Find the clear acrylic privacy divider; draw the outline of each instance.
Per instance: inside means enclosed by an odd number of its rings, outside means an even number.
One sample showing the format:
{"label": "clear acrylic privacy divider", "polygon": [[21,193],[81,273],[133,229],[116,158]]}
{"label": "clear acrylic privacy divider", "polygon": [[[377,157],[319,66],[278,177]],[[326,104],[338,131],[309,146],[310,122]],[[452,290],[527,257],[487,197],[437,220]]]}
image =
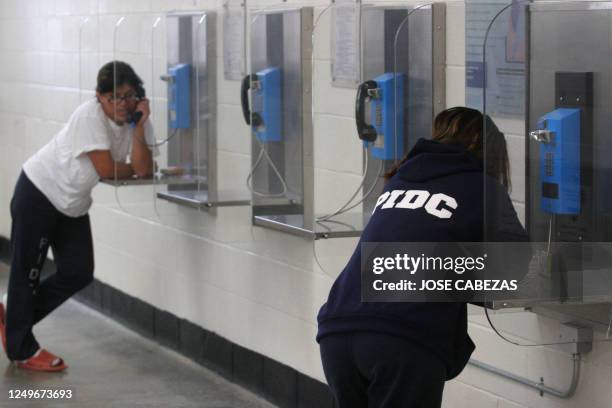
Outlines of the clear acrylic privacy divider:
{"label": "clear acrylic privacy divider", "polygon": [[240,86],[246,70],[246,2],[239,0],[226,0],[216,14],[220,14],[218,18],[212,13],[207,13],[207,17],[198,21],[199,29],[197,37],[197,57],[200,62],[196,65],[198,97],[199,123],[200,140],[206,141],[206,172],[208,190],[205,195],[206,201],[201,208],[225,219],[227,215],[235,214],[230,207],[248,207],[237,210],[242,214],[247,215],[251,197],[245,183],[249,168],[250,144],[247,135],[241,135],[243,123],[239,120],[228,120],[228,117],[240,119],[241,111]]}
{"label": "clear acrylic privacy divider", "polygon": [[[98,17],[89,16],[81,19],[78,23],[78,65],[77,70],[78,104],[79,106],[86,103],[95,103],[96,97],[97,73],[101,66],[100,59],[100,50],[99,37],[100,29]],[[112,194],[103,194],[102,188],[97,188],[92,191],[96,196],[95,204],[107,204],[114,205],[115,201]]]}
{"label": "clear acrylic privacy divider", "polygon": [[415,144],[419,138],[430,138],[434,116],[445,108],[445,5],[440,3],[432,4],[385,2],[377,2],[372,4],[364,3],[361,11],[362,43],[362,80],[357,91],[356,114],[357,131],[367,150],[367,169],[363,192],[363,211],[366,215],[371,213],[384,186],[384,175],[398,163]]}
{"label": "clear acrylic privacy divider", "polygon": [[248,25],[250,43],[248,69],[241,86],[241,102],[245,121],[249,127],[251,136],[251,166],[246,182],[252,197],[253,224],[268,228],[289,232],[305,229],[305,220],[312,220],[312,170],[311,87],[311,47],[313,12],[312,7],[288,6],[272,6],[262,9],[249,10]]}
{"label": "clear acrylic privacy divider", "polygon": [[216,66],[217,73],[214,78],[210,73],[203,72],[199,77],[210,79],[216,87],[216,96],[214,101],[209,95],[209,104],[215,104],[210,109],[215,115],[208,139],[208,203],[201,210],[215,215],[213,219],[209,216],[208,221],[213,224],[207,225],[208,234],[217,240],[225,242],[250,241],[251,235],[251,193],[248,188],[246,182],[251,166],[251,135],[244,131],[245,125],[243,118],[241,88],[247,69],[247,2],[242,0],[224,0],[217,10],[217,35],[208,39],[210,57],[208,66]]}
{"label": "clear acrylic privacy divider", "polygon": [[445,89],[446,85],[445,72],[446,35],[445,28],[445,8],[443,4],[433,3],[422,3],[413,6],[400,21],[393,35],[393,53],[394,75],[393,82],[394,98],[394,125],[396,135],[393,142],[393,165],[397,164],[417,142],[419,138],[431,139],[434,117],[446,107]]}
{"label": "clear acrylic privacy divider", "polygon": [[78,35],[78,77],[79,103],[83,103],[96,97],[95,92],[97,81],[97,73],[100,68],[99,35],[99,18],[96,16],[90,16],[82,19],[79,24]]}
{"label": "clear acrylic privacy divider", "polygon": [[359,201],[362,195],[363,149],[355,129],[355,97],[360,78],[360,3],[353,0],[342,0],[314,8],[314,20],[312,38],[312,77],[313,89],[311,101],[313,138],[313,212],[305,224],[311,227],[307,235],[312,241],[312,256],[321,271],[333,277],[342,270],[355,247],[355,242],[363,229],[363,215]]}
{"label": "clear acrylic privacy divider", "polygon": [[[102,46],[100,42],[101,25],[99,16],[89,16],[81,19],[78,28],[78,76],[77,80],[78,92],[78,106],[89,103],[99,103],[96,96],[97,76],[101,66],[111,60],[110,51],[113,47],[109,44],[106,54],[109,57],[103,60],[101,56],[101,52]],[[114,187],[106,185],[99,185],[92,190],[94,204],[101,206],[112,208],[118,208]],[[112,41],[109,39],[108,44]]]}
{"label": "clear acrylic privacy divider", "polygon": [[309,228],[310,236],[316,239],[327,238],[358,237],[363,229],[364,219],[361,204],[362,191],[364,180],[363,173],[364,165],[362,144],[357,135],[355,124],[355,94],[360,81],[361,42],[360,27],[361,3],[353,0],[341,0],[315,10],[312,38],[312,77],[313,89],[311,101],[314,163],[313,197],[314,211],[310,214],[311,218],[304,221]]}
{"label": "clear acrylic privacy divider", "polygon": [[573,343],[577,341],[576,332],[560,330],[555,324],[542,324],[541,316],[593,328],[602,332],[595,340],[608,340],[611,319],[612,283],[611,208],[608,197],[611,187],[610,166],[611,142],[609,137],[612,70],[610,55],[610,31],[612,2],[550,2],[536,3],[514,2],[502,10],[490,24],[485,42],[481,76],[484,87],[484,112],[490,119],[485,119],[485,166],[490,174],[499,173],[503,167],[503,132],[509,155],[512,203],[527,233],[528,242],[523,242],[511,225],[511,211],[506,201],[500,198],[501,185],[485,181],[485,229],[488,244],[487,249],[499,255],[496,265],[487,272],[490,279],[503,277],[518,280],[518,289],[508,296],[490,296],[486,318],[497,333],[518,345],[539,345]]}
{"label": "clear acrylic privacy divider", "polygon": [[[106,124],[106,130],[111,136],[110,158],[114,163],[111,174],[102,179],[102,183],[113,186],[117,208],[133,216],[151,219],[155,217],[154,204],[151,191],[154,174],[154,158],[150,157],[155,150],[155,132],[151,118],[144,121],[141,110],[146,110],[146,99],[151,91],[151,60],[149,43],[147,33],[154,16],[120,16],[113,25],[109,25],[111,32],[107,33],[112,39],[112,46],[110,54],[102,54],[101,65],[110,64],[106,72],[109,77],[105,79],[110,85],[110,89],[102,89],[100,93],[100,102],[110,119]],[[141,85],[135,83],[131,78],[130,67],[142,81]],[[136,126],[143,119],[142,126]]]}
{"label": "clear acrylic privacy divider", "polygon": [[[359,79],[359,3],[353,0],[331,2],[314,8],[314,20],[311,40],[312,58],[312,89],[313,173],[313,211],[305,222],[308,228],[304,235],[312,241],[312,257],[321,271],[333,277],[341,271],[354,249],[356,240],[362,230],[361,209],[354,210],[348,215],[339,210],[347,207],[361,197],[362,148],[356,136],[354,115],[356,91]],[[332,57],[341,54],[341,59]],[[336,238],[331,240],[319,238]]]}

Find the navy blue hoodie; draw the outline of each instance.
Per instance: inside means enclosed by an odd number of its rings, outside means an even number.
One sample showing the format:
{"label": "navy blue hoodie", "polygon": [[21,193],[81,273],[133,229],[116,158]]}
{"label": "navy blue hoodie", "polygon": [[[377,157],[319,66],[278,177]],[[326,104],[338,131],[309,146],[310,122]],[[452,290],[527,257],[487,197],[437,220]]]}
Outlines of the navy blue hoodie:
{"label": "navy blue hoodie", "polygon": [[[424,206],[416,209],[394,208],[381,209],[381,204],[373,213],[350,260],[333,285],[327,301],[319,311],[317,341],[331,334],[363,331],[384,333],[404,337],[425,347],[441,358],[447,368],[447,379],[451,379],[461,372],[475,347],[467,332],[467,307],[465,303],[361,302],[361,242],[483,242],[485,232],[483,216],[483,185],[487,182],[487,241],[522,241],[526,239],[526,234],[518,219],[505,188],[492,178],[483,175],[481,162],[473,155],[460,146],[420,139],[409,154],[408,159],[388,182],[382,194],[395,190],[425,190],[432,196],[439,193],[451,198],[440,201],[434,210],[428,212]],[[402,201],[401,195],[394,202]]]}

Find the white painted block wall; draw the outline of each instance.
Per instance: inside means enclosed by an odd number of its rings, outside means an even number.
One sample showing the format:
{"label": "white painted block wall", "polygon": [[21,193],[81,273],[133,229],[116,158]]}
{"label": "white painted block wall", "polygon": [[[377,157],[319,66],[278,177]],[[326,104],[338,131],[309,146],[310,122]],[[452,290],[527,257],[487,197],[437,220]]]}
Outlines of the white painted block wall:
{"label": "white painted block wall", "polygon": [[[101,185],[95,189],[95,204],[91,210],[96,252],[96,277],[102,281],[180,317],[186,318],[243,346],[266,355],[311,376],[323,380],[315,334],[317,311],[356,243],[355,239],[312,241],[251,226],[249,207],[221,208],[216,217],[160,201],[154,209],[151,188],[115,189]],[[79,87],[93,89],[97,67],[113,57],[112,30],[119,16],[126,16],[117,55],[133,63],[146,81],[163,69],[165,49],[153,58],[150,51],[157,40],[150,28],[156,17],[168,11],[218,8],[215,0],[1,0],[0,11],[0,236],[10,236],[9,200],[22,163],[57,132],[80,101],[92,96],[92,92],[79,92]],[[324,212],[342,203],[360,181],[361,149],[355,139],[351,117],[354,92],[329,87],[329,40],[323,30],[317,33],[314,64],[315,96],[323,96],[315,106],[315,158],[316,210]],[[448,408],[593,407],[612,407],[612,346],[597,342],[593,352],[584,357],[581,383],[573,400],[560,401],[469,366],[461,376],[447,385],[443,405]],[[570,378],[570,358],[550,347],[515,347],[496,337],[483,318],[481,309],[470,309],[470,332],[477,345],[476,358],[535,380],[543,376],[547,385],[563,388]],[[250,166],[249,131],[242,123],[238,97],[239,83],[220,79],[219,114],[220,184],[241,189]],[[464,1],[449,1],[447,8],[447,106],[465,104]],[[557,323],[532,314],[523,313],[513,316],[512,324],[528,339],[556,329]],[[519,213],[523,212],[524,197],[521,168],[513,168],[515,187],[513,194]],[[522,141],[509,132],[511,158],[521,155]],[[155,112],[163,111],[164,89],[153,90]],[[155,126],[165,128],[164,114],[156,114]],[[325,1],[310,2],[319,14],[326,5]],[[222,36],[219,29],[218,44],[221,55]],[[315,248],[322,268],[317,265],[314,255]],[[322,17],[320,29],[329,23]],[[221,59],[217,68],[222,78]],[[119,208],[115,194],[124,208]]]}

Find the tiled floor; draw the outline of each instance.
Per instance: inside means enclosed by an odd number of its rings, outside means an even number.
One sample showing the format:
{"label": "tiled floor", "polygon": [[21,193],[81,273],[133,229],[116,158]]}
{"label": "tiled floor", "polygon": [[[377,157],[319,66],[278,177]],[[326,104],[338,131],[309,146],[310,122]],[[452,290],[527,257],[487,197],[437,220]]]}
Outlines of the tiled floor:
{"label": "tiled floor", "polygon": [[[35,334],[42,346],[63,357],[69,366],[65,373],[35,373],[18,369],[8,361],[4,353],[0,353],[0,370],[4,370],[4,376],[0,382],[0,407],[63,407],[67,406],[84,407],[166,407],[239,408],[274,408],[272,405],[180,355],[142,337],[100,314],[75,301],[69,300],[35,328]],[[73,396],[72,400],[9,400],[9,390],[34,390],[38,389],[72,390]],[[0,262],[0,289],[4,294],[8,279],[8,267]]]}

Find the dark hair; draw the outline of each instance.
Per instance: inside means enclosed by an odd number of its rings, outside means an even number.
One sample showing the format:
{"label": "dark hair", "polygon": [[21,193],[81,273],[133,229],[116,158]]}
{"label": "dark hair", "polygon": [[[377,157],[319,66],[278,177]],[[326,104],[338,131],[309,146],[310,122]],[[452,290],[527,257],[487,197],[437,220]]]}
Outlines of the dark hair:
{"label": "dark hair", "polygon": [[[436,117],[434,121],[432,139],[438,142],[462,146],[466,150],[472,153],[477,159],[486,164],[486,173],[497,180],[508,189],[510,188],[509,162],[505,137],[488,115],[484,116],[477,110],[465,107],[454,107],[441,112]],[[389,180],[408,159],[408,154],[385,175],[385,179]],[[486,152],[482,149],[486,144]]]}
{"label": "dark hair", "polygon": [[131,86],[136,90],[143,86],[143,82],[130,65],[121,61],[112,61],[107,63],[99,70],[97,78],[97,84],[96,91],[101,94],[111,92],[113,92],[115,88],[126,84]]}

